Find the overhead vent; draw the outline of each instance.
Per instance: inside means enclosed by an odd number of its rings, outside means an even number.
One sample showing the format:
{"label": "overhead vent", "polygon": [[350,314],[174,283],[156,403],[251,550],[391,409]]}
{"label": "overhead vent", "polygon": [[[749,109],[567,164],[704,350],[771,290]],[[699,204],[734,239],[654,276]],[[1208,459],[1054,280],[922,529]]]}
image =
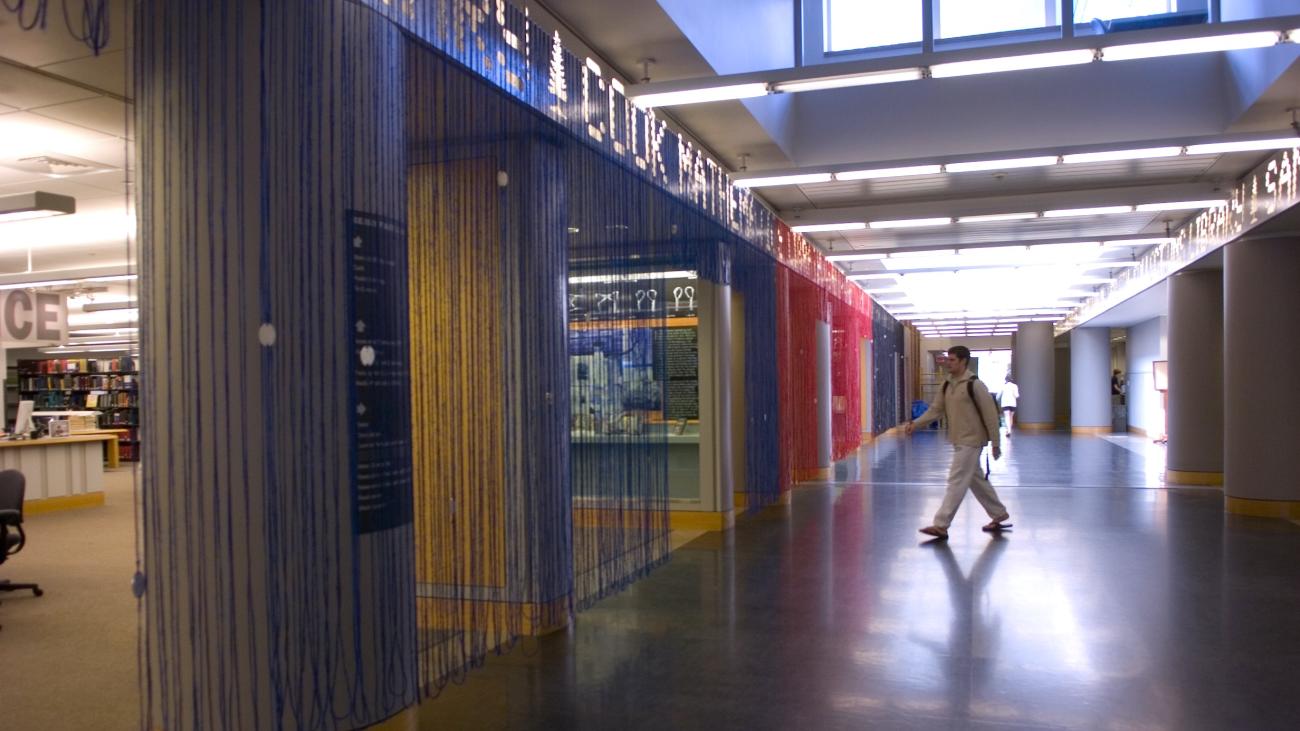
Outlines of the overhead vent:
{"label": "overhead vent", "polygon": [[24,172],[59,177],[67,177],[113,169],[108,165],[70,156],[58,155],[42,155],[22,158],[15,161],[0,162],[0,166]]}

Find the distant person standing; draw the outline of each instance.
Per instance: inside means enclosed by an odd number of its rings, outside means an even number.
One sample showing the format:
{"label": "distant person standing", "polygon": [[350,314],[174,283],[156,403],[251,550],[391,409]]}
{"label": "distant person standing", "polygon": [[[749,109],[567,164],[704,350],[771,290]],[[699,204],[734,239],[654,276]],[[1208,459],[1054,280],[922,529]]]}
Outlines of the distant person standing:
{"label": "distant person standing", "polygon": [[1013,381],[1012,377],[1009,373],[1006,377],[1000,396],[1001,409],[1004,412],[1007,430],[1006,437],[1009,441],[1014,424],[1015,415],[1019,397],[1019,392],[1018,385]]}
{"label": "distant person standing", "polygon": [[946,417],[948,422],[948,437],[954,450],[945,496],[931,526],[920,529],[921,533],[944,539],[948,538],[948,529],[967,491],[971,489],[992,520],[983,529],[991,532],[1010,527],[1008,512],[999,499],[985,472],[980,470],[980,456],[985,445],[991,441],[993,459],[1001,458],[1001,450],[996,405],[986,386],[969,371],[970,350],[963,346],[949,348],[946,364],[949,376],[933,404],[920,418],[905,425],[907,435],[941,417]]}

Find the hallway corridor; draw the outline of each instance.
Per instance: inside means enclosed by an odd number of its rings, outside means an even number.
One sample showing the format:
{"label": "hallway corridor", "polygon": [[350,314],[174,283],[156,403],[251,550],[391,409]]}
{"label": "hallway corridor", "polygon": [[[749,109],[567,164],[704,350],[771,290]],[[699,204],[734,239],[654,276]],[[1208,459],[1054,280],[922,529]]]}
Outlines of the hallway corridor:
{"label": "hallway corridor", "polygon": [[991,475],[1017,527],[1000,539],[979,531],[985,517],[972,497],[964,501],[947,543],[925,543],[915,530],[928,523],[943,494],[948,449],[936,431],[905,440],[883,439],[835,467],[833,481],[798,487],[791,507],[741,518],[731,534],[707,534],[676,551],[671,562],[625,592],[582,614],[571,631],[524,642],[421,708],[422,727],[435,728],[558,729],[669,729],[1052,728],[1115,729],[1288,728],[1300,714],[1295,677],[1300,668],[1300,524],[1224,515],[1219,489],[1162,488],[1160,450],[1093,437],[1018,434]]}

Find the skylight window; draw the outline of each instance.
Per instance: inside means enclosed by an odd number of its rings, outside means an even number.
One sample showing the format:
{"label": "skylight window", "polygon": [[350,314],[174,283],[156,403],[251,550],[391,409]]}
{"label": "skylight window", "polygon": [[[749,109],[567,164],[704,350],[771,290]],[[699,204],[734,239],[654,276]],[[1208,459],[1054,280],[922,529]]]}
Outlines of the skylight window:
{"label": "skylight window", "polygon": [[922,39],[922,0],[825,0],[825,50],[832,53],[837,52],[898,45],[920,43]]}

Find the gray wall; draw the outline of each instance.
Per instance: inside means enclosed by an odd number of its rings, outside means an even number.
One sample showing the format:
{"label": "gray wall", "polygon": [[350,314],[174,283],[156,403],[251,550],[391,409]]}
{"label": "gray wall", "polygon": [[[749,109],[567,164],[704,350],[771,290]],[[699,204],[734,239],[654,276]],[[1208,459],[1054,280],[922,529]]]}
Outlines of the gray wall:
{"label": "gray wall", "polygon": [[1154,438],[1164,431],[1164,411],[1162,395],[1154,390],[1153,369],[1152,362],[1167,359],[1167,319],[1162,316],[1131,327],[1128,336],[1128,420],[1130,428],[1139,428],[1150,434]]}

